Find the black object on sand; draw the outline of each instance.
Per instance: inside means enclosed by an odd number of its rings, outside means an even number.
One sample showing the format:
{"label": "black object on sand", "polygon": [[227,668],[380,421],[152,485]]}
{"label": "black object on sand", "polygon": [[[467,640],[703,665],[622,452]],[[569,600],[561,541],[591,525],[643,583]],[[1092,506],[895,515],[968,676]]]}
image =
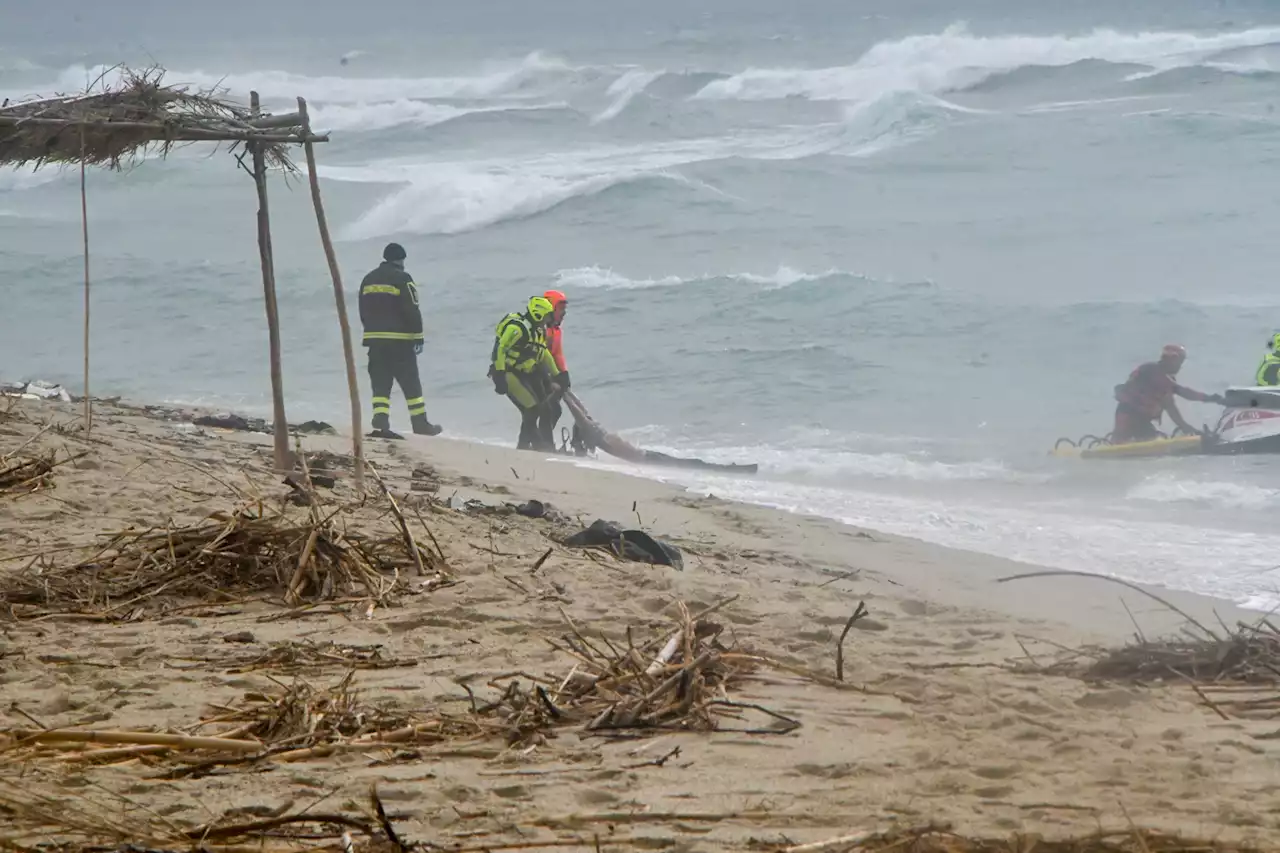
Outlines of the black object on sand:
{"label": "black object on sand", "polygon": [[624,530],[616,523],[598,519],[587,528],[565,539],[563,544],[569,547],[608,547],[624,559],[669,566],[683,571],[682,553],[672,544],[658,540],[641,530]]}

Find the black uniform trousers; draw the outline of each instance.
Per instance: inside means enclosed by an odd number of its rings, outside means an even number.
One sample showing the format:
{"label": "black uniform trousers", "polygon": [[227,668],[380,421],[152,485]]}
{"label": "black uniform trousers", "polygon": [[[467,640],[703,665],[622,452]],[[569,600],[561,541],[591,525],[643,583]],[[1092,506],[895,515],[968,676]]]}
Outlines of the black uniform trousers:
{"label": "black uniform trousers", "polygon": [[374,341],[368,343],[368,368],[371,385],[374,429],[390,429],[390,396],[393,384],[398,384],[405,398],[411,421],[426,421],[426,407],[413,343],[408,341]]}

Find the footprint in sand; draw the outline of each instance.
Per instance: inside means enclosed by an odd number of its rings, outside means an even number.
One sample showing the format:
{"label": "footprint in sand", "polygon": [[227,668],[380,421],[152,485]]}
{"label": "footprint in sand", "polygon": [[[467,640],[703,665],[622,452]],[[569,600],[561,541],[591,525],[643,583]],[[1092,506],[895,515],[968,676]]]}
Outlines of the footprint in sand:
{"label": "footprint in sand", "polygon": [[928,615],[931,611],[929,604],[923,601],[910,599],[899,602],[899,607],[906,615],[916,617],[922,617]]}
{"label": "footprint in sand", "polygon": [[529,788],[523,785],[511,785],[491,789],[491,793],[496,796],[505,799],[528,799],[531,795]]}
{"label": "footprint in sand", "polygon": [[972,772],[981,778],[993,780],[1001,780],[1010,778],[1016,776],[1020,768],[1016,766],[1004,765],[993,765],[974,768]]}
{"label": "footprint in sand", "polygon": [[1135,691],[1122,688],[1092,690],[1075,700],[1076,705],[1083,708],[1111,710],[1115,710],[1128,707],[1140,700],[1141,695]]}
{"label": "footprint in sand", "polygon": [[582,806],[598,806],[611,805],[619,802],[620,797],[606,791],[600,790],[586,790],[576,795],[576,799]]}
{"label": "footprint in sand", "polygon": [[651,597],[639,600],[636,604],[644,611],[651,614],[657,614],[662,612],[668,606],[669,601],[664,598]]}
{"label": "footprint in sand", "polygon": [[810,776],[825,779],[842,779],[858,774],[858,765],[851,763],[844,763],[828,765],[810,764],[798,764],[790,775]]}
{"label": "footprint in sand", "polygon": [[1002,799],[1013,793],[1015,789],[1014,786],[989,786],[987,787],[977,788],[973,792],[977,797],[985,799]]}
{"label": "footprint in sand", "polygon": [[466,802],[474,799],[479,792],[475,789],[462,785],[453,785],[441,789],[440,793],[446,798],[454,802]]}

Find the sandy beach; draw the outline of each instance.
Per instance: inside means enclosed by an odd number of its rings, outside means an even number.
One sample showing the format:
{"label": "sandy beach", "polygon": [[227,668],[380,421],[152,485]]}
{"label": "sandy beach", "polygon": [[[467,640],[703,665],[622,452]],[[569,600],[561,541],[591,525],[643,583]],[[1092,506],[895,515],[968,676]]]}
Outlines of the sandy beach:
{"label": "sandy beach", "polygon": [[[277,816],[308,808],[328,813],[367,810],[371,782],[403,837],[448,850],[548,845],[695,850],[778,849],[864,832],[942,822],[971,837],[1034,831],[1056,837],[1138,825],[1209,838],[1266,842],[1280,837],[1280,743],[1267,716],[1214,708],[1176,673],[1162,682],[1085,678],[1086,649],[1186,633],[1189,617],[1220,633],[1264,616],[1209,599],[1152,589],[1185,615],[1121,585],[1078,576],[997,581],[1038,568],[720,499],[538,455],[438,438],[368,442],[367,451],[431,560],[380,606],[357,594],[284,604],[283,593],[176,600],[161,592],[86,606],[15,598],[19,585],[102,552],[105,534],[183,527],[247,503],[289,515],[329,514],[345,529],[394,539],[401,533],[374,480],[356,494],[340,435],[300,438],[312,465],[333,471],[337,485],[314,490],[318,508],[285,504],[292,489],[270,471],[270,436],[197,427],[125,406],[100,404],[88,439],[71,404],[0,400],[0,468],[50,453],[58,464],[39,481],[0,493],[0,678],[7,758],[0,763],[0,819],[21,793],[60,801],[112,803],[120,814],[190,826]],[[238,711],[302,684],[323,692],[349,677],[361,703],[404,715],[444,713],[460,719],[501,699],[506,684],[546,684],[552,707],[578,665],[574,636],[600,651],[662,641],[681,625],[681,605],[694,615],[711,607],[723,648],[777,664],[756,666],[724,690],[718,731],[589,730],[572,720],[515,740],[479,730],[452,739],[205,766],[211,755],[161,747],[104,757],[86,743],[35,743],[38,728],[257,738]],[[561,544],[597,518],[640,529],[681,549],[682,570]],[[43,839],[16,811],[0,838]],[[545,518],[526,517],[501,507],[533,500],[555,507]],[[843,642],[843,681],[836,680],[837,642],[860,601],[866,608]]]}

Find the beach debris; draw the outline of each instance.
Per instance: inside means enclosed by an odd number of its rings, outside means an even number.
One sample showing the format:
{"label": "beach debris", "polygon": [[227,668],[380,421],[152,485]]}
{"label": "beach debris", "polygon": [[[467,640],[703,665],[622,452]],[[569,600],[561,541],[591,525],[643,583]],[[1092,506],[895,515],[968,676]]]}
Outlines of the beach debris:
{"label": "beach debris", "polygon": [[514,512],[519,515],[530,518],[541,519],[556,523],[569,521],[568,516],[561,512],[551,504],[531,499],[523,504],[514,506]]}
{"label": "beach debris", "polygon": [[[1234,630],[1221,623],[1222,633],[1208,627],[1182,609],[1154,593],[1122,579],[1076,571],[1054,570],[1001,578],[998,582],[1050,576],[1075,576],[1100,579],[1129,588],[1156,601],[1186,621],[1180,639],[1149,640],[1138,631],[1135,643],[1112,649],[1088,648],[1069,652],[1062,660],[1034,670],[1044,674],[1069,675],[1088,681],[1127,682],[1137,684],[1170,683],[1187,685],[1203,704],[1224,720],[1239,718],[1273,719],[1280,715],[1280,628],[1266,616],[1254,624],[1239,622]],[[1082,659],[1091,659],[1093,663],[1083,664]]]}
{"label": "beach debris", "polygon": [[[565,615],[570,631],[551,645],[574,658],[576,664],[566,676],[547,682],[531,680],[527,686],[516,678],[503,685],[500,700],[477,709],[479,715],[494,713],[508,726],[507,741],[517,745],[558,726],[579,725],[588,733],[603,734],[616,730],[669,731],[733,731],[752,734],[787,734],[801,726],[796,720],[754,704],[730,701],[727,694],[753,673],[761,660],[720,642],[724,627],[708,618],[714,607],[694,617],[681,601],[675,631],[667,630],[641,646],[614,644],[601,633],[589,638]],[[758,726],[726,727],[726,719],[742,719],[746,710],[762,714],[767,721]]]}
{"label": "beach debris", "polygon": [[147,809],[122,809],[119,795],[93,788],[68,795],[68,788],[55,779],[43,777],[35,771],[26,771],[19,777],[0,779],[0,840],[12,853],[33,853],[55,849],[67,853],[89,853],[96,850],[178,851],[198,849],[210,853],[250,849],[264,853],[307,851],[333,853],[405,853],[413,848],[406,842],[392,843],[388,833],[395,833],[375,792],[371,793],[370,815],[329,812],[311,805],[295,809],[290,806],[270,813],[250,814],[237,810],[214,816],[207,824],[196,825]]}
{"label": "beach debris", "polygon": [[55,465],[55,455],[51,453],[31,460],[7,462],[0,461],[0,494],[24,493],[38,490],[48,484],[48,477]]}
{"label": "beach debris", "polygon": [[37,564],[2,577],[0,598],[16,616],[34,616],[57,612],[76,612],[107,620],[134,619],[162,613],[173,600],[196,599],[214,604],[232,602],[247,596],[268,594],[292,603],[356,597],[371,604],[390,604],[396,594],[423,591],[402,577],[406,569],[426,565],[441,574],[445,568],[435,555],[424,550],[410,555],[403,532],[376,537],[344,529],[339,509],[322,516],[314,506],[304,518],[259,502],[245,502],[228,511],[215,512],[196,524],[182,527],[162,526],[148,530],[130,529],[113,535],[89,558],[73,565]]}
{"label": "beach debris", "polygon": [[269,432],[268,425],[264,419],[258,418],[249,418],[230,412],[222,412],[213,414],[196,416],[192,420],[193,425],[226,430],[265,433]]}
{"label": "beach debris", "polygon": [[291,432],[303,434],[320,435],[338,435],[337,430],[330,424],[323,421],[309,420],[291,427]]}
{"label": "beach debris", "polygon": [[415,492],[437,493],[441,485],[440,475],[431,465],[421,464],[413,469],[411,474],[410,489]]}
{"label": "beach debris", "polygon": [[867,616],[869,612],[863,600],[859,602],[844,626],[836,645],[836,680],[844,682],[844,643],[849,632],[859,620]]}
{"label": "beach debris", "polygon": [[624,529],[615,522],[597,519],[587,528],[564,539],[562,544],[568,547],[585,548],[602,548],[621,558],[633,561],[669,566],[678,570],[683,570],[683,559],[680,550],[670,543],[659,540],[640,530]]}
{"label": "beach debris", "polygon": [[[191,423],[196,426],[242,432],[265,433],[269,434],[273,432],[273,424],[262,418],[251,418],[232,412],[218,412],[212,414],[196,415],[191,418]],[[338,435],[337,430],[325,421],[308,420],[300,424],[289,426],[289,431],[296,434],[319,435]]]}
{"label": "beach debris", "polygon": [[1223,719],[1274,719],[1280,716],[1280,630],[1268,617],[1255,624],[1237,623],[1237,629],[1224,639],[1193,638],[1153,641],[1143,639],[1123,647],[1092,651],[1093,663],[1086,665],[1076,662],[1057,668],[1088,681],[1129,682],[1143,685],[1166,683],[1188,685],[1206,706]]}
{"label": "beach debris", "polygon": [[237,737],[253,737],[266,747],[285,744],[295,749],[342,742],[384,732],[399,730],[416,721],[412,714],[392,708],[390,704],[376,705],[367,703],[353,683],[355,672],[351,671],[330,687],[317,687],[302,678],[267,692],[247,692],[239,707],[216,705],[211,709],[221,724],[230,723]]}
{"label": "beach debris", "polygon": [[537,500],[529,500],[522,504],[507,502],[496,503],[477,498],[462,498],[456,494],[443,501],[443,505],[450,509],[475,515],[491,515],[501,517],[518,515],[529,518],[545,520],[554,523],[563,523],[569,520],[568,516],[550,504]]}
{"label": "beach debris", "polygon": [[416,667],[418,663],[417,659],[388,657],[380,644],[366,645],[332,642],[287,641],[270,644],[266,649],[237,651],[226,657],[207,660],[223,668],[226,673],[233,674],[264,670],[276,673],[295,674],[337,667],[352,670],[373,670]]}
{"label": "beach debris", "polygon": [[[638,809],[565,815],[536,815],[510,824],[510,843],[495,835],[445,845],[410,841],[395,825],[374,784],[370,786],[368,807],[353,813],[323,810],[314,801],[301,806],[269,807],[248,814],[243,808],[223,813],[200,825],[147,808],[122,809],[118,793],[94,784],[71,789],[54,775],[26,766],[0,779],[0,816],[6,821],[1,837],[13,853],[91,853],[95,851],[176,851],[197,849],[211,853],[252,850],[262,853],[402,853],[434,851],[445,853],[481,853],[492,850],[582,849],[652,849],[656,846],[681,846],[696,838],[698,847],[706,847],[708,828],[726,821],[740,827],[830,827],[838,816],[765,808],[730,812]],[[994,836],[960,835],[945,824],[934,824],[847,833],[808,842],[754,843],[745,847],[782,853],[1056,853],[1276,853],[1280,848],[1227,840],[1241,832],[1217,833],[1213,840],[1188,837],[1134,825],[1077,836],[1004,833]],[[629,835],[626,828],[635,824],[657,829],[661,837],[638,831]],[[860,819],[848,816],[851,826]]]}
{"label": "beach debris", "polygon": [[62,385],[41,380],[19,383],[0,383],[0,395],[32,400],[54,400],[62,402],[73,402],[73,397]]}

